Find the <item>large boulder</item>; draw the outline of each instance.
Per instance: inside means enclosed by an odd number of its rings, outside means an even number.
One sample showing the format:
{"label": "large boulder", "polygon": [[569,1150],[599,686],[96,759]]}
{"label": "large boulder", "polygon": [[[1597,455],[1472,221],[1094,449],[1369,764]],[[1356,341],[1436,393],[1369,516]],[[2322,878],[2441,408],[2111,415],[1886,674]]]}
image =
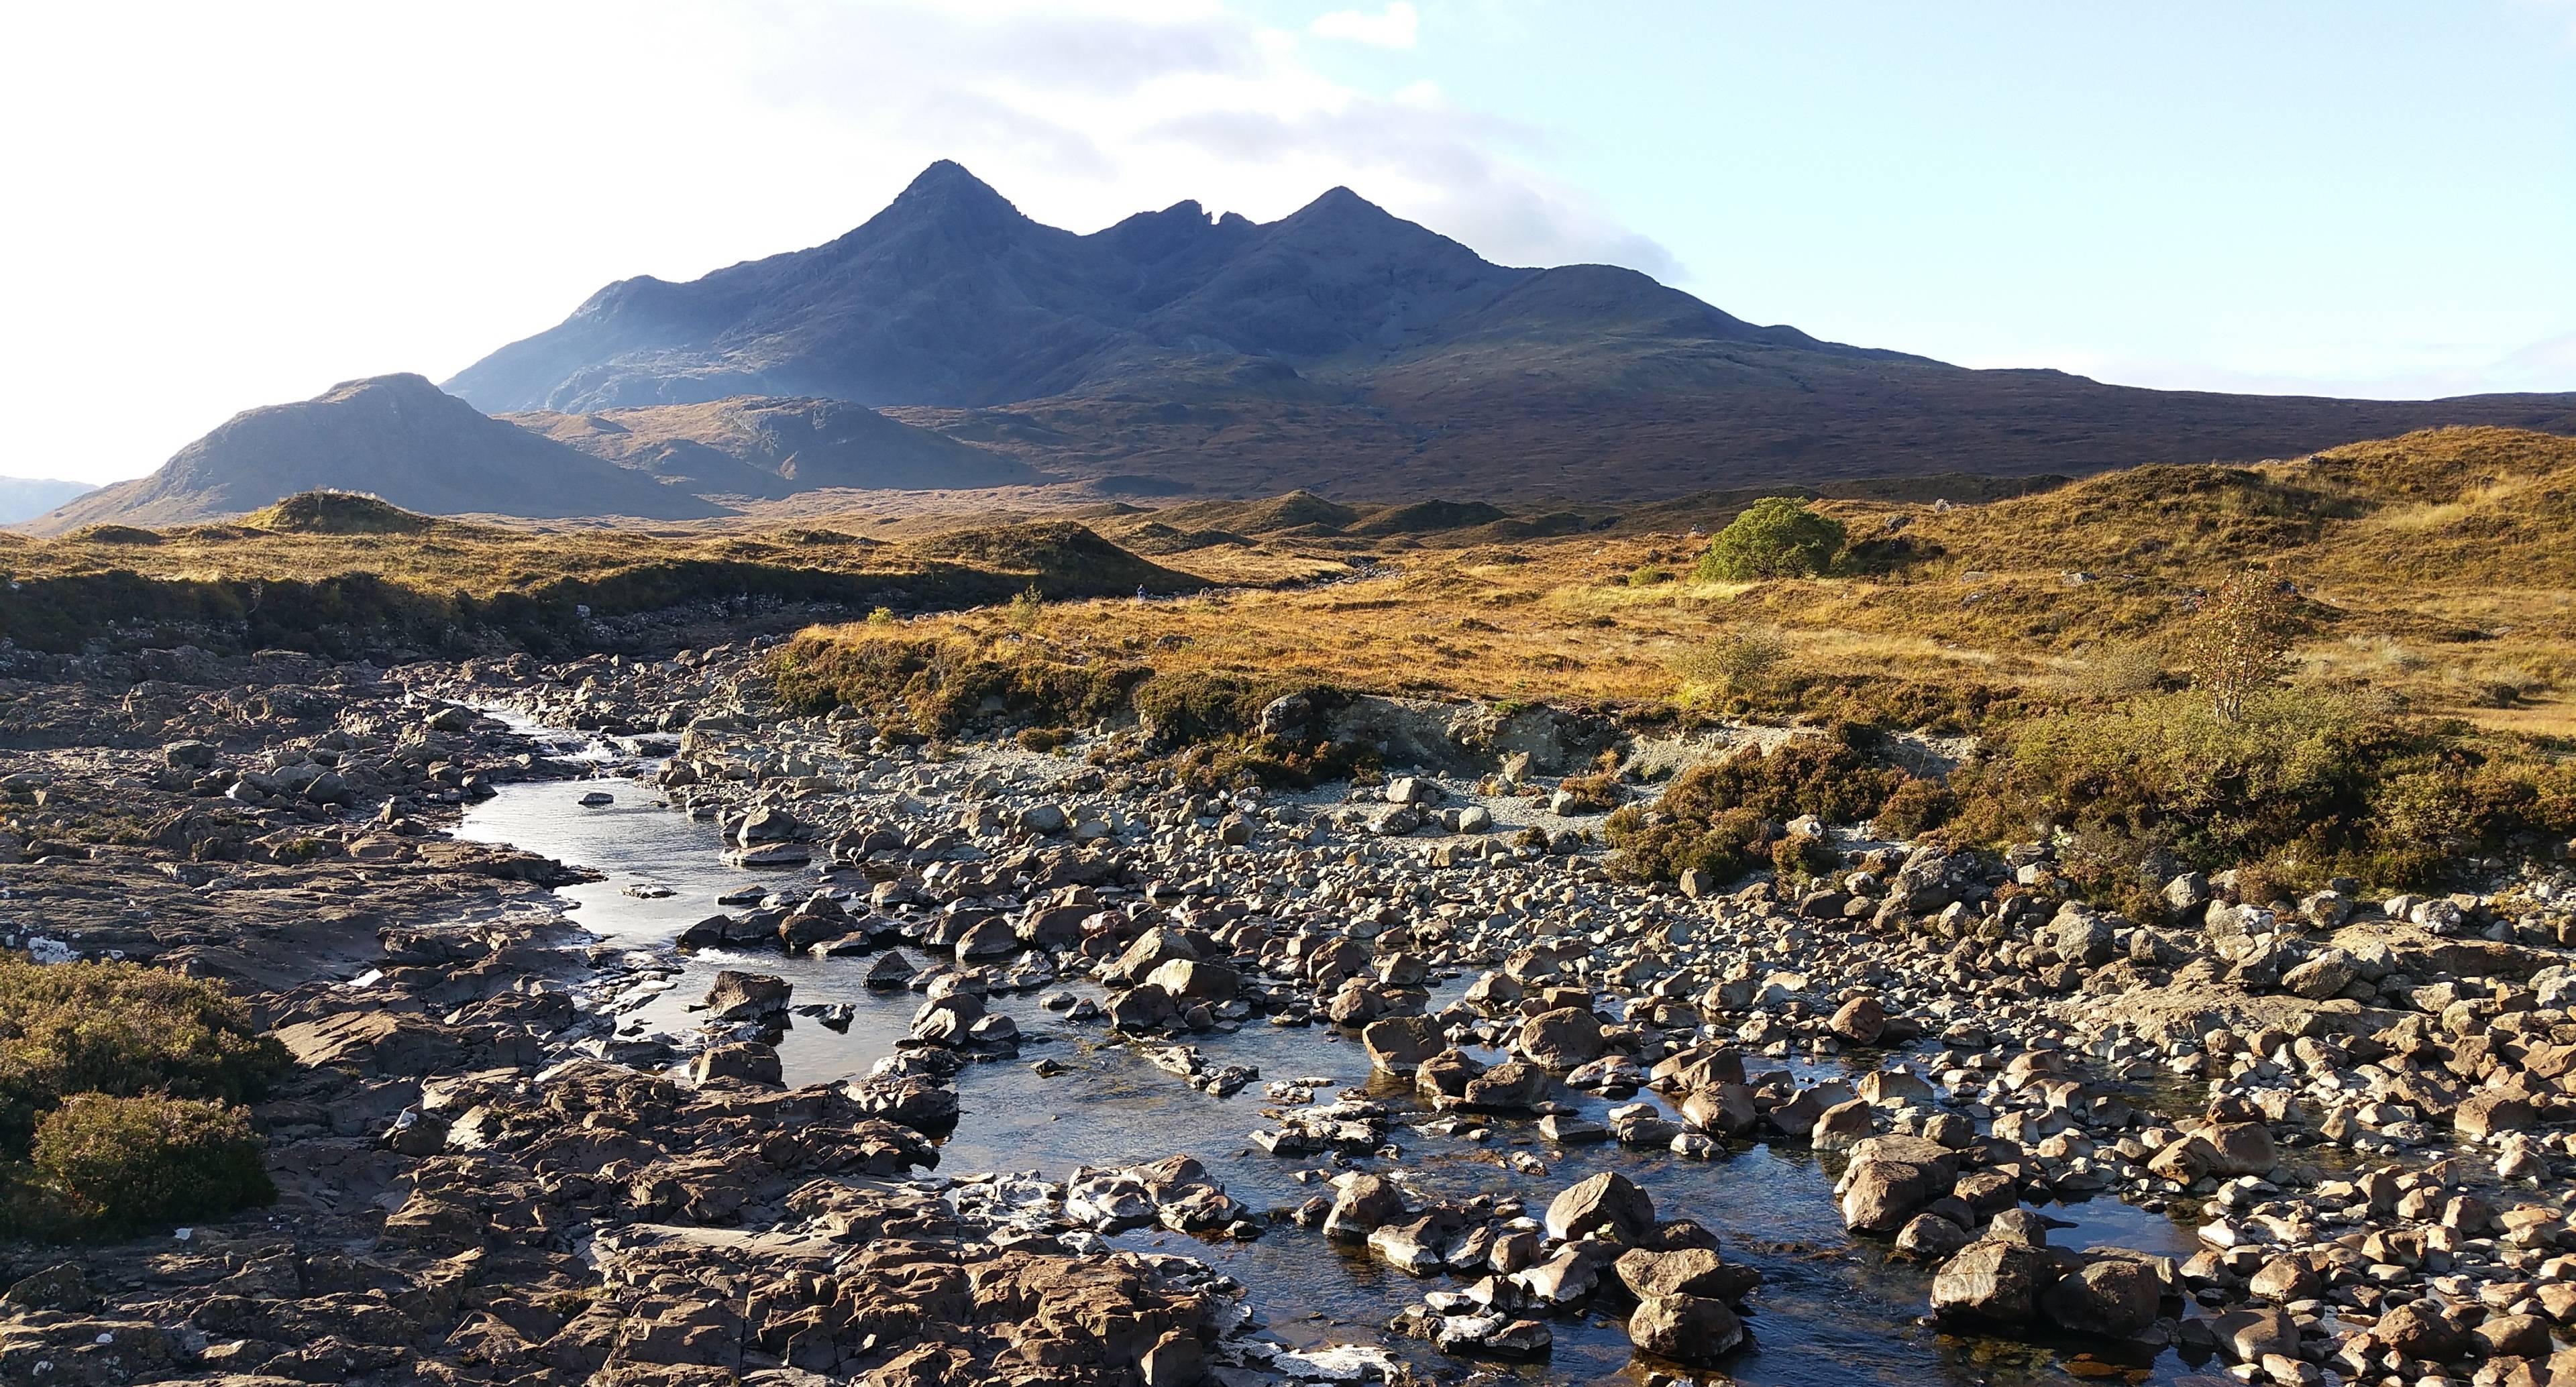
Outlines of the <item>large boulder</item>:
{"label": "large boulder", "polygon": [[1550,1238],[1575,1239],[1597,1232],[1608,1234],[1622,1244],[1635,1244],[1655,1228],[1654,1208],[1651,1196],[1622,1173],[1607,1170],[1566,1189],[1550,1203],[1543,1223]]}
{"label": "large boulder", "polygon": [[2047,1250],[2004,1241],[1988,1240],[1971,1244],[1942,1266],[1934,1280],[1930,1300],[1936,1316],[2005,1327],[2025,1325],[2035,1317],[2041,1295],[2050,1287],[2057,1266]]}
{"label": "large boulder", "polygon": [[730,1021],[752,1020],[785,1013],[792,990],[791,985],[777,976],[726,969],[719,972],[704,999],[704,1005],[719,1020]]}
{"label": "large boulder", "polygon": [[1713,1248],[1692,1247],[1666,1251],[1637,1248],[1623,1252],[1613,1266],[1620,1281],[1640,1300],[1669,1295],[1689,1295],[1738,1303],[1762,1282],[1761,1273],[1752,1267],[1725,1263]]}
{"label": "large boulder", "polygon": [[1335,1199],[1324,1223],[1324,1231],[1328,1237],[1346,1241],[1363,1241],[1376,1228],[1402,1213],[1403,1207],[1399,1189],[1384,1177],[1366,1173],[1353,1173],[1340,1177]]}
{"label": "large boulder", "polygon": [[1563,1007],[1540,1014],[1524,1023],[1519,1038],[1519,1051],[1532,1062],[1550,1070],[1567,1071],[1602,1057],[1605,1047],[1598,1018],[1588,1008]]}
{"label": "large boulder", "polygon": [[1741,1321],[1724,1301],[1677,1293],[1646,1298],[1629,1318],[1628,1331],[1633,1345],[1640,1350],[1692,1366],[1712,1366],[1744,1345],[1745,1333]]}
{"label": "large boulder", "polygon": [[2119,1258],[2101,1258],[2058,1280],[2039,1295],[2039,1307],[2049,1321],[2070,1332],[2120,1339],[2135,1337],[2157,1321],[2162,1290],[2156,1276],[2144,1263]]}
{"label": "large boulder", "polygon": [[1446,1048],[1448,1042],[1435,1022],[1423,1014],[1385,1018],[1371,1023],[1361,1032],[1361,1041],[1376,1069],[1399,1075],[1413,1075],[1423,1064]]}
{"label": "large boulder", "polygon": [[1233,999],[1241,983],[1235,970],[1227,965],[1190,959],[1170,959],[1157,966],[1147,977],[1147,984],[1159,987],[1185,1007],[1192,1002],[1221,1002]]}

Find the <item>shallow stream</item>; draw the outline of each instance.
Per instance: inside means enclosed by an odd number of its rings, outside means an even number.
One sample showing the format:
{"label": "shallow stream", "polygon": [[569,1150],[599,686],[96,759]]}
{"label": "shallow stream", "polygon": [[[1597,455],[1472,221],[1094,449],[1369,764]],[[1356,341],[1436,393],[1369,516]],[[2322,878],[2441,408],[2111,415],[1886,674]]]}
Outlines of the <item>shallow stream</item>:
{"label": "shallow stream", "polygon": [[[1652,1192],[1660,1217],[1692,1217],[1721,1235],[1726,1258],[1759,1267],[1767,1280],[1752,1298],[1755,1345],[1729,1367],[1735,1381],[1784,1387],[2005,1383],[2117,1379],[2132,1383],[2226,1382],[2213,1367],[2194,1372],[2169,1351],[2153,1362],[2092,1344],[2045,1348],[1941,1334],[1921,1324],[1930,1275],[1843,1231],[1827,1175],[1812,1152],[1757,1144],[1711,1162],[1614,1145],[1549,1147],[1529,1121],[1496,1118],[1484,1143],[1395,1129],[1410,1187],[1432,1195],[1514,1194],[1538,1212],[1559,1191],[1599,1169],[1618,1168]],[[973,1066],[959,1076],[962,1121],[944,1144],[940,1174],[1033,1170],[1060,1181],[1076,1166],[1131,1166],[1181,1151],[1197,1156],[1234,1197],[1262,1212],[1287,1211],[1327,1188],[1293,1178],[1314,1160],[1272,1158],[1246,1140],[1267,1105],[1261,1082],[1322,1076],[1339,1089],[1369,1082],[1366,1053],[1328,1028],[1279,1028],[1258,1022],[1193,1039],[1214,1062],[1257,1066],[1263,1079],[1222,1100],[1194,1090],[1094,1023],[1071,1024],[1027,995],[992,998],[1025,1033],[1021,1059]],[[739,870],[720,866],[717,828],[660,806],[657,790],[628,780],[516,784],[468,812],[458,836],[510,844],[602,873],[602,880],[561,890],[575,922],[603,940],[680,962],[678,977],[630,1018],[676,1037],[696,1024],[687,1010],[723,966],[778,974],[794,984],[793,1004],[849,1003],[856,1015],[846,1034],[797,1017],[779,1048],[788,1084],[801,1085],[863,1074],[905,1034],[918,996],[865,989],[866,959],[814,960],[776,954],[668,953],[679,932],[718,909],[717,896],[749,886],[800,894],[823,884],[865,889],[856,873]],[[1380,1340],[1390,1317],[1452,1280],[1417,1281],[1281,1219],[1252,1243],[1147,1230],[1115,1237],[1115,1243],[1199,1256],[1249,1286],[1252,1307],[1277,1337],[1294,1345]],[[1556,1320],[1553,1355],[1535,1362],[1484,1364],[1538,1382],[1643,1381],[1619,1320],[1588,1314]],[[2123,1246],[2181,1257],[2196,1249],[2190,1226],[2104,1198],[2041,1210],[2075,1225],[2051,1235],[2060,1246]],[[1554,1095],[1598,1119],[1614,1101],[1566,1089]],[[1427,1364],[1457,1365],[1424,1344],[1399,1341],[1399,1350]],[[1515,1172],[1502,1157],[1516,1150],[1538,1157],[1545,1174]],[[1029,1065],[1045,1056],[1068,1071],[1042,1078]],[[614,803],[584,808],[581,797],[605,789]],[[629,888],[669,890],[652,899]]]}

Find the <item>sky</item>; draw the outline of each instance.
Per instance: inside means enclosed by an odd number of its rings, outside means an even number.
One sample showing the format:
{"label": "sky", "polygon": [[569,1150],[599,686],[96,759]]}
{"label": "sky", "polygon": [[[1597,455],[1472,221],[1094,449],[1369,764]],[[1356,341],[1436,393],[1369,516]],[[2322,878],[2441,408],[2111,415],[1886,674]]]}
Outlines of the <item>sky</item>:
{"label": "sky", "polygon": [[870,216],[935,158],[956,158],[1039,220],[1083,231],[1185,199],[1269,221],[1339,184],[1508,264],[1608,261],[1648,272],[1744,318],[1974,366],[2049,366],[2142,386],[2399,397],[2576,387],[2576,0],[2289,0],[2141,5],[1380,0],[541,0],[219,5],[92,2],[0,11],[0,378],[15,406],[0,473],[102,482],[143,473],[241,408],[312,396],[338,380],[407,369],[441,380],[498,346],[550,326],[606,281],[646,273],[672,279],[829,239]]}

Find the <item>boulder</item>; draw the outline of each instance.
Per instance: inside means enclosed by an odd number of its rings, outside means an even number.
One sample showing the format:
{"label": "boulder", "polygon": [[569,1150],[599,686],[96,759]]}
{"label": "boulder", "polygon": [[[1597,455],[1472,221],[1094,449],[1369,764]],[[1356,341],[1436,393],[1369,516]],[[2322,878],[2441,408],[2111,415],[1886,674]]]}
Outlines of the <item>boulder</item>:
{"label": "boulder", "polygon": [[1556,1071],[1570,1070],[1602,1057],[1605,1047],[1598,1018],[1586,1007],[1562,1007],[1529,1019],[1521,1029],[1518,1048],[1531,1062]]}
{"label": "boulder", "polygon": [[1930,1305],[1937,1316],[2005,1327],[2025,1325],[2035,1316],[2040,1298],[2057,1270],[2049,1252],[2008,1242],[1988,1240],[1971,1244],[1942,1266],[1934,1278]]}
{"label": "boulder", "polygon": [[702,1004],[720,1021],[750,1020],[785,1014],[792,986],[777,976],[728,970],[719,971]]}
{"label": "boulder", "polygon": [[1744,1345],[1745,1333],[1741,1321],[1723,1300],[1689,1295],[1665,1295],[1644,1299],[1629,1318],[1628,1333],[1636,1349],[1691,1366],[1713,1366]]}
{"label": "boulder", "polygon": [[1371,1023],[1361,1032],[1361,1040],[1375,1068],[1392,1074],[1412,1075],[1426,1062],[1446,1048],[1447,1042],[1437,1025],[1427,1016],[1414,1015],[1386,1018]]}
{"label": "boulder", "polygon": [[2070,1332],[2120,1339],[2135,1338],[2158,1319],[2161,1288],[2154,1273],[2144,1263],[2118,1258],[2104,1258],[2092,1261],[2076,1273],[2062,1277],[2040,1294],[2039,1307],[2049,1321]]}
{"label": "boulder", "polygon": [[1842,1005],[1830,1019],[1829,1025],[1834,1034],[1851,1043],[1865,1046],[1875,1044],[1884,1032],[1888,1018],[1883,1005],[1873,996],[1864,995],[1853,998]]}
{"label": "boulder", "polygon": [[1655,1228],[1653,1199],[1623,1174],[1607,1170],[1566,1189],[1549,1204],[1544,1222],[1549,1237],[1569,1240],[1597,1232],[1609,1234],[1620,1243],[1633,1245]]}

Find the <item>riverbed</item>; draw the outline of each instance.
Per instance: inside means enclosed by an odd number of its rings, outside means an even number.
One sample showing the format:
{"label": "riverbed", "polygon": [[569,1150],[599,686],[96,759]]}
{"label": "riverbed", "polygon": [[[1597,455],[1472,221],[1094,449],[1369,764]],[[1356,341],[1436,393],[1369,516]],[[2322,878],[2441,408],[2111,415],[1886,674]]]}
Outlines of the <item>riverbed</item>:
{"label": "riverbed", "polygon": [[[2170,1351],[2153,1358],[2100,1344],[2029,1345],[1940,1333],[1922,1322],[1931,1274],[1843,1231],[1827,1172],[1813,1152],[1755,1142],[1710,1162],[1614,1145],[1552,1147],[1529,1121],[1495,1117],[1483,1142],[1395,1128],[1400,1158],[1357,1161],[1431,1196],[1511,1195],[1541,1209],[1556,1192],[1601,1169],[1619,1169],[1652,1193],[1660,1216],[1694,1218],[1720,1235],[1726,1256],[1764,1273],[1748,1322],[1757,1345],[1729,1365],[1735,1381],[1789,1387],[1852,1383],[1979,1384],[2118,1378],[2135,1384],[2208,1382]],[[1113,1242],[1200,1257],[1248,1286],[1250,1306],[1278,1339],[1294,1345],[1387,1341],[1386,1320],[1450,1281],[1418,1281],[1289,1222],[1283,1214],[1326,1189],[1309,1160],[1272,1158],[1246,1140],[1269,1101],[1258,1082],[1227,1098],[1211,1097],[1147,1062],[1140,1047],[1040,1007],[1033,993],[990,998],[1024,1033],[1019,1059],[970,1066],[958,1079],[962,1120],[942,1144],[941,1176],[1028,1170],[1061,1181],[1078,1166],[1129,1166],[1181,1151],[1198,1157],[1235,1198],[1275,1218],[1255,1242],[1142,1230]],[[911,991],[871,992],[861,982],[870,960],[672,950],[672,941],[729,893],[756,887],[798,898],[820,887],[865,891],[863,877],[819,869],[752,871],[721,866],[716,826],[664,807],[657,789],[625,778],[510,785],[466,814],[459,837],[512,844],[601,874],[558,892],[574,922],[601,940],[677,968],[657,994],[628,1015],[626,1028],[683,1037],[697,1023],[687,1009],[725,966],[776,974],[794,984],[794,1005],[846,1003],[854,1015],[846,1033],[797,1016],[777,1049],[790,1086],[858,1076],[896,1047],[919,1000]],[[1256,1066],[1264,1081],[1326,1077],[1333,1089],[1370,1087],[1370,1066],[1359,1044],[1325,1027],[1283,1028],[1259,1022],[1192,1038],[1214,1062]],[[1533,1383],[1643,1379],[1618,1319],[1588,1313],[1556,1320],[1553,1354],[1534,1362],[1477,1364]],[[2052,1240],[2069,1247],[2119,1246],[2184,1258],[2196,1248],[2191,1226],[2105,1198],[2039,1210],[2068,1224]],[[1460,1364],[1423,1343],[1394,1339],[1397,1351],[1455,1377]],[[1618,1101],[1562,1088],[1552,1096],[1597,1119]],[[1410,1090],[1381,1080],[1370,1094],[1410,1111]],[[1544,1173],[1512,1168],[1509,1153],[1535,1157]],[[1049,1078],[1031,1068],[1043,1056],[1066,1068]]]}

